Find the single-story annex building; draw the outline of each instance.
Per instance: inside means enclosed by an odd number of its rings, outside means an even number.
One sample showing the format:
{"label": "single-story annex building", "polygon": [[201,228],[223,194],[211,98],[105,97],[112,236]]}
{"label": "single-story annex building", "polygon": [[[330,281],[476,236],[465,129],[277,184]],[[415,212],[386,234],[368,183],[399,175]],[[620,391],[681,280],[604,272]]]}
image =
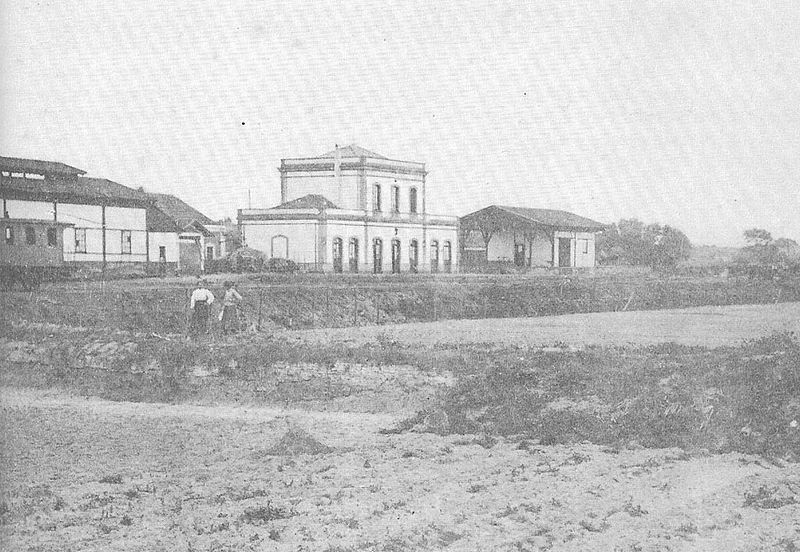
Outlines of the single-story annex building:
{"label": "single-story annex building", "polygon": [[[206,224],[211,221],[178,199],[160,194],[149,194],[140,189],[134,189],[107,179],[86,177],[86,171],[58,162],[0,156],[0,218],[7,245],[22,246],[21,240],[13,240],[13,233],[25,234],[28,243],[35,243],[45,239],[37,234],[47,231],[47,243],[62,249],[63,260],[67,265],[92,271],[135,266],[146,270],[154,268],[193,273],[202,270],[202,262],[186,263],[181,260],[181,238],[189,230],[199,230],[188,223],[183,213]],[[209,253],[201,246],[208,242],[196,241],[196,257]],[[207,225],[201,229],[213,239],[215,226]]]}
{"label": "single-story annex building", "polygon": [[494,265],[514,266],[520,269],[543,268],[590,268],[595,266],[595,235],[607,226],[601,223],[566,211],[492,205],[460,218],[461,271],[482,270]]}

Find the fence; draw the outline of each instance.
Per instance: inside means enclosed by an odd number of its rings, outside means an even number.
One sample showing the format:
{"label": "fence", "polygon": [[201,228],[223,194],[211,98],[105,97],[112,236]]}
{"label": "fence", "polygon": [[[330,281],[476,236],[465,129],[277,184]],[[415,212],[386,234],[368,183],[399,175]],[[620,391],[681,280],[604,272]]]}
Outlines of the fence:
{"label": "fence", "polygon": [[[441,320],[446,319],[521,317],[622,310],[637,310],[800,300],[800,284],[792,282],[714,278],[667,278],[603,276],[591,276],[527,278],[523,279],[497,277],[463,278],[426,278],[391,281],[371,281],[367,279],[328,278],[288,283],[241,282],[236,286],[243,297],[241,310],[244,326],[252,330],[270,331],[280,327],[293,329],[368,325]],[[146,280],[126,282],[52,285],[30,293],[1,293],[3,316],[9,319],[91,328],[101,328],[162,334],[183,334],[188,330],[190,286],[178,282]],[[222,297],[221,287],[211,286],[218,299]],[[217,315],[219,307],[214,305],[212,316]]]}

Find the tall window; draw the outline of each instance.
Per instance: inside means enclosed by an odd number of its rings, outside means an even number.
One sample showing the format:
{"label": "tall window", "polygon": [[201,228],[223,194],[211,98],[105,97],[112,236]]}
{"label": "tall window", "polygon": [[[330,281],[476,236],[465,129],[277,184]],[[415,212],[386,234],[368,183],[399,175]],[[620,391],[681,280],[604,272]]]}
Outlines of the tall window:
{"label": "tall window", "polygon": [[375,238],[373,242],[373,271],[376,275],[382,273],[382,264],[383,246],[381,238]]}
{"label": "tall window", "polygon": [[47,228],[47,244],[49,247],[53,247],[57,246],[57,228]]}
{"label": "tall window", "polygon": [[400,190],[399,186],[395,185],[392,188],[392,203],[391,207],[393,213],[400,213],[400,206],[399,208],[400,201]]}
{"label": "tall window", "polygon": [[417,240],[411,240],[410,244],[409,255],[409,268],[412,273],[416,273],[418,270],[418,244]]}
{"label": "tall window", "polygon": [[124,254],[131,254],[132,250],[132,236],[131,231],[127,230],[121,230],[121,252]]}
{"label": "tall window", "polygon": [[349,243],[349,268],[350,272],[358,273],[359,242],[357,238],[350,238]]}
{"label": "tall window", "polygon": [[433,240],[431,243],[431,272],[438,272],[439,266],[439,244],[437,240]]}
{"label": "tall window", "polygon": [[409,189],[409,209],[410,213],[415,214],[417,213],[417,189],[413,187]]}
{"label": "tall window", "polygon": [[443,244],[442,255],[445,272],[451,272],[452,264],[452,255],[451,242],[446,240]]}
{"label": "tall window", "polygon": [[5,240],[6,244],[11,245],[15,244],[14,243],[14,228],[11,226],[6,226],[5,229]]}
{"label": "tall window", "polygon": [[209,260],[213,260],[214,258],[214,247],[212,246],[207,246],[206,249],[206,259]]}
{"label": "tall window", "polygon": [[159,246],[159,261],[162,262],[166,262],[166,246]]}
{"label": "tall window", "polygon": [[36,235],[35,228],[31,226],[26,226],[25,229],[26,244],[31,245],[36,245]]}
{"label": "tall window", "polygon": [[86,228],[75,229],[75,253],[86,253],[87,251]]}
{"label": "tall window", "polygon": [[381,188],[380,184],[374,184],[373,189],[373,210],[378,212],[382,211],[382,207]]}

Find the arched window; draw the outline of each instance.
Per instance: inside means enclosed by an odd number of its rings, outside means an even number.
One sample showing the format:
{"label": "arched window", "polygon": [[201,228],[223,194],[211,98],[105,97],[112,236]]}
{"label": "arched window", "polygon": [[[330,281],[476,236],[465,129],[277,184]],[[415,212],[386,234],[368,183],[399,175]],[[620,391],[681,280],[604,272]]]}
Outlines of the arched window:
{"label": "arched window", "polygon": [[431,243],[431,272],[435,273],[439,271],[439,244],[437,240],[433,240]]}
{"label": "arched window", "polygon": [[401,271],[400,263],[401,255],[401,245],[399,239],[393,239],[391,247],[392,249],[392,273],[400,273]]}
{"label": "arched window", "polygon": [[276,258],[288,259],[288,237],[281,235],[277,235],[272,237],[271,242],[271,257]]}
{"label": "arched window", "polygon": [[409,209],[410,213],[415,214],[418,212],[417,203],[417,188],[413,187],[409,191]]}
{"label": "arched window", "polygon": [[335,273],[341,273],[343,270],[343,242],[341,238],[334,238],[332,246],[332,253],[333,269]]}
{"label": "arched window", "polygon": [[381,238],[375,238],[373,241],[373,273],[378,274],[382,273],[382,266],[383,246]]}
{"label": "arched window", "polygon": [[376,183],[373,187],[373,211],[380,212],[382,211],[381,185]]}
{"label": "arched window", "polygon": [[353,237],[349,241],[349,272],[358,273],[359,245],[358,239]]}
{"label": "arched window", "polygon": [[443,244],[442,253],[444,271],[448,273],[452,271],[452,255],[451,242],[446,240]]}
{"label": "arched window", "polygon": [[418,243],[415,239],[410,241],[409,258],[409,268],[412,273],[418,272]]}

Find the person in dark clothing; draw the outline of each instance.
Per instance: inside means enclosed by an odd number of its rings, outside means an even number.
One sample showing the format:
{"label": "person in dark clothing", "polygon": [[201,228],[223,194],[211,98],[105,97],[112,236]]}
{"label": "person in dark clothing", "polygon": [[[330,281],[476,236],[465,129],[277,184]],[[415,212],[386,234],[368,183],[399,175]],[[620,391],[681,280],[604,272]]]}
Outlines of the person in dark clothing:
{"label": "person in dark clothing", "polygon": [[200,279],[196,288],[191,295],[190,302],[191,315],[190,330],[191,337],[196,337],[208,333],[208,323],[210,311],[210,306],[214,301],[214,295],[207,289],[205,281]]}

